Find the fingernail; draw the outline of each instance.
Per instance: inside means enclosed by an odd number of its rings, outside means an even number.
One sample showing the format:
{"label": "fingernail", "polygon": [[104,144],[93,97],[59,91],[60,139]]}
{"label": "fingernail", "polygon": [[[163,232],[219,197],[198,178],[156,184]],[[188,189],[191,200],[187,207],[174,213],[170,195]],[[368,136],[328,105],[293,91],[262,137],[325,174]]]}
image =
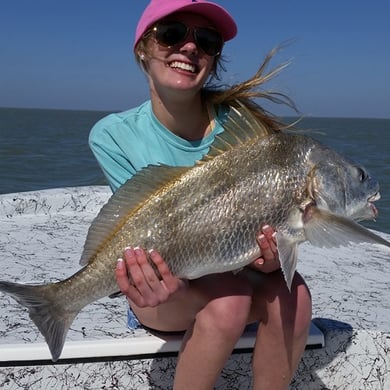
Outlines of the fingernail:
{"label": "fingernail", "polygon": [[141,255],[142,253],[142,249],[141,248],[137,246],[137,247],[134,248],[134,252],[138,255]]}
{"label": "fingernail", "polygon": [[273,234],[273,230],[269,225],[265,225],[262,230],[264,234],[265,232],[266,236],[267,234],[268,236],[271,231]]}
{"label": "fingernail", "polygon": [[277,234],[277,232],[274,232],[272,235],[273,238],[275,238]]}
{"label": "fingernail", "polygon": [[124,261],[123,258],[118,258],[117,261],[117,266],[122,267],[124,265]]}
{"label": "fingernail", "polygon": [[263,265],[264,264],[264,260],[265,259],[261,258],[257,260],[256,263],[258,265]]}

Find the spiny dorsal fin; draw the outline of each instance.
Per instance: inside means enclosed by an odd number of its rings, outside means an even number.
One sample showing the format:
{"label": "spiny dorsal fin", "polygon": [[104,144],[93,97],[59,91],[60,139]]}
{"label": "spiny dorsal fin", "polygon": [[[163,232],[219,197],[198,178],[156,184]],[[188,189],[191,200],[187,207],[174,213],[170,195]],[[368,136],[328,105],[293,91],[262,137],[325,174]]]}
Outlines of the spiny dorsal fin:
{"label": "spiny dorsal fin", "polygon": [[214,142],[210,147],[210,151],[201,161],[207,161],[239,145],[261,138],[271,135],[275,132],[260,122],[252,112],[245,106],[239,103],[239,108],[230,107],[230,111],[227,120],[223,125],[224,130],[221,134],[217,135]]}
{"label": "spiny dorsal fin", "polygon": [[81,266],[88,264],[107,242],[123,225],[131,214],[135,212],[150,196],[163,188],[168,183],[179,178],[183,174],[188,171],[192,167],[171,167],[162,165],[160,166],[149,166],[140,171],[125,183],[112,195],[107,204],[104,205],[90,227],[87,236],[80,262]]}

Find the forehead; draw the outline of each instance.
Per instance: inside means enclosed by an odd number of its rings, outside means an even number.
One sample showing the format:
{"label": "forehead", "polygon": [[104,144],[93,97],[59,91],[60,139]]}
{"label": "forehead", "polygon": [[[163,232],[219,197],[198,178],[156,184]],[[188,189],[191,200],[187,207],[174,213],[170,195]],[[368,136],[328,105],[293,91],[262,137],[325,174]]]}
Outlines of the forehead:
{"label": "forehead", "polygon": [[184,23],[190,25],[201,27],[210,27],[215,28],[215,26],[205,17],[201,15],[196,13],[186,12],[177,12],[172,14],[171,14],[162,19],[162,21],[179,21]]}

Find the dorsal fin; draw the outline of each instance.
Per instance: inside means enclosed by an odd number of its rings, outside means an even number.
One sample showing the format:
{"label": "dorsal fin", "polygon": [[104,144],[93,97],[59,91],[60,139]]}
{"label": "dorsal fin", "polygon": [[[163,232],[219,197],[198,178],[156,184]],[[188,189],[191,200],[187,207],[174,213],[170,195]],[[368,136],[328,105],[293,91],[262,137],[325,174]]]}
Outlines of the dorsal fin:
{"label": "dorsal fin", "polygon": [[227,121],[223,124],[224,132],[216,136],[215,140],[211,146],[209,153],[200,162],[207,161],[239,145],[261,138],[268,136],[273,133],[273,130],[261,123],[251,111],[244,105],[238,102],[239,108],[230,107],[230,110]]}
{"label": "dorsal fin", "polygon": [[141,170],[119,188],[102,208],[90,227],[87,236],[80,262],[81,265],[85,265],[90,262],[106,243],[123,225],[131,214],[141,207],[144,202],[153,194],[164,187],[167,183],[178,178],[184,173],[188,171],[192,167],[171,167],[162,165],[160,166],[150,166]]}

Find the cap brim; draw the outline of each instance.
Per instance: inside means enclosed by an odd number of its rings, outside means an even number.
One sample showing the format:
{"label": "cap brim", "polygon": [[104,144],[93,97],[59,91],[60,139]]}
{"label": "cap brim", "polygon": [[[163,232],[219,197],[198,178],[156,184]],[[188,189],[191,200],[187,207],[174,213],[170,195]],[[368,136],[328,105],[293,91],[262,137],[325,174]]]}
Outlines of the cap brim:
{"label": "cap brim", "polygon": [[155,2],[151,2],[142,15],[137,26],[134,46],[134,50],[139,41],[148,29],[156,22],[176,12],[191,12],[202,16],[209,20],[213,25],[221,34],[225,42],[231,40],[237,33],[237,26],[231,15],[222,7],[215,3],[207,2],[194,2],[188,3],[186,0],[180,7],[177,1],[164,1],[162,2],[158,2],[158,7]]}

